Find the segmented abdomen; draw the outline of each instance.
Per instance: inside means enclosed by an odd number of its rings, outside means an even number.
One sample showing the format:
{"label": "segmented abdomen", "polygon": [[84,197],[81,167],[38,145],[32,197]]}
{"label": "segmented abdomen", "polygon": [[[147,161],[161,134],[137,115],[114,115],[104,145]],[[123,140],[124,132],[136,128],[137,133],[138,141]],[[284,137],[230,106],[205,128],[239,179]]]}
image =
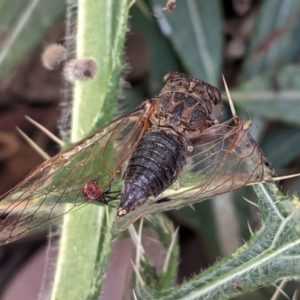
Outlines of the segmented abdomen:
{"label": "segmented abdomen", "polygon": [[118,215],[121,216],[134,209],[146,201],[149,197],[158,195],[167,188],[175,181],[182,169],[185,163],[185,149],[184,144],[180,137],[168,129],[160,129],[150,128],[144,135],[132,155],[128,163],[127,169],[124,175],[124,184],[121,196]]}

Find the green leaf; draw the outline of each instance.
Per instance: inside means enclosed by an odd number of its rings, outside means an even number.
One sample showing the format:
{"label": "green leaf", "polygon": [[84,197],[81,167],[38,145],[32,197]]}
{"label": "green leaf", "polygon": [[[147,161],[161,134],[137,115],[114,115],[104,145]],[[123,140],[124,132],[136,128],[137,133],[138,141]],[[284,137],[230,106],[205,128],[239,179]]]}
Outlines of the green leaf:
{"label": "green leaf", "polygon": [[[259,184],[255,186],[255,191],[259,199],[259,206],[262,214],[263,226],[246,244],[229,257],[223,259],[210,268],[206,270],[192,279],[172,289],[162,292],[157,292],[155,298],[172,299],[227,299],[243,292],[247,292],[261,286],[273,283],[282,279],[300,278],[299,274],[300,270],[299,258],[300,252],[300,221],[299,199],[295,197],[287,197],[280,193],[275,184]],[[235,288],[237,286],[242,288]]]}
{"label": "green leaf", "polygon": [[269,119],[276,119],[299,125],[300,123],[300,100],[299,96],[300,88],[300,67],[292,65],[287,65],[280,72],[275,73],[271,70],[256,76],[244,82],[236,89],[230,91],[230,92],[235,104],[243,107],[243,110],[245,110],[252,114]]}
{"label": "green leaf", "polygon": [[147,50],[149,51],[150,83],[149,89],[152,96],[156,94],[160,91],[161,87],[162,80],[164,76],[167,72],[174,71],[180,71],[182,67],[181,66],[169,41],[164,35],[162,35],[154,17],[151,15],[147,17],[139,10],[137,6],[133,6],[131,10],[131,21],[132,27],[139,31],[141,31],[145,39],[147,46]]}
{"label": "green leaf", "polygon": [[0,80],[21,63],[28,54],[41,40],[49,29],[58,19],[62,17],[65,10],[65,1],[57,0],[32,0],[28,1],[24,0],[13,0],[9,1],[0,2],[0,29],[8,36],[0,48]]}
{"label": "green leaf", "polygon": [[265,154],[272,163],[272,165],[275,169],[281,167],[285,165],[294,159],[300,152],[299,146],[300,142],[299,127],[295,127],[286,125],[287,126],[282,126],[278,128],[273,128],[269,134],[263,139],[260,145],[263,150]]}
{"label": "green leaf", "polygon": [[286,1],[276,0],[264,0],[259,12],[259,14],[255,22],[255,27],[251,36],[250,45],[247,55],[247,58],[244,64],[241,78],[244,80],[249,78],[271,68],[273,69],[281,64],[292,61],[295,57],[299,50],[299,46],[295,42],[295,35],[299,33],[299,27],[300,23],[298,15],[300,8],[300,2],[297,0]]}
{"label": "green leaf", "polygon": [[153,11],[156,16],[162,32],[169,38],[182,62],[186,69],[196,77],[208,82],[213,85],[218,85],[222,60],[222,29],[221,6],[220,1],[191,0],[185,1],[177,1],[176,9],[170,14],[160,17],[163,14],[162,9],[166,4],[166,0],[152,0],[153,7]]}

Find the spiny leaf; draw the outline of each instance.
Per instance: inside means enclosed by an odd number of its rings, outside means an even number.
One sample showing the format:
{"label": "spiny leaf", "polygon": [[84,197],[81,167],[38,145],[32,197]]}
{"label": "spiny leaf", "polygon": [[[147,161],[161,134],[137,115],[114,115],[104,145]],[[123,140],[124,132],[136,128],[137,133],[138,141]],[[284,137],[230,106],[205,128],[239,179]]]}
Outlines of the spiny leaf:
{"label": "spiny leaf", "polygon": [[263,224],[261,229],[253,235],[249,242],[245,244],[232,255],[220,261],[213,266],[194,278],[170,290],[155,293],[155,298],[172,299],[227,299],[240,293],[252,290],[262,285],[271,284],[284,278],[290,279],[295,278],[300,278],[300,266],[299,262],[300,254],[300,202],[298,198],[294,196],[285,196],[278,189],[275,184],[260,184],[255,187],[255,191],[259,199],[259,204],[261,211]]}

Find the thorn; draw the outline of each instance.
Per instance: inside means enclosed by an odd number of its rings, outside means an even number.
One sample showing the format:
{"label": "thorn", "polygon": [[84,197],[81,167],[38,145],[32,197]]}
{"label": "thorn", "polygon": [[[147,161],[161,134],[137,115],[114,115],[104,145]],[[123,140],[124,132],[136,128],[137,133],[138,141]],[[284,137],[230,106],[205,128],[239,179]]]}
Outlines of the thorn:
{"label": "thorn", "polygon": [[[151,20],[152,14],[147,5],[144,1],[145,0],[135,0],[135,2],[136,6],[138,7],[140,11],[147,20]],[[134,1],[134,0],[132,1],[133,3]]]}
{"label": "thorn", "polygon": [[[135,244],[136,248],[138,248],[139,240],[138,234],[137,233],[133,225],[131,224],[128,228],[129,232],[134,244]],[[140,249],[143,255],[145,252],[145,251],[142,246],[142,244],[140,248]]]}
{"label": "thorn", "polygon": [[147,215],[143,217],[145,219],[150,222],[152,221],[152,217],[151,219],[152,216],[151,215]]}
{"label": "thorn", "polygon": [[258,208],[259,206],[255,203],[244,197],[243,198],[244,200],[250,204]]}
{"label": "thorn", "polygon": [[292,300],[296,300],[300,298],[298,297],[300,294],[300,288],[298,287],[295,291],[293,295],[293,296]]}
{"label": "thorn", "polygon": [[131,8],[131,6],[133,6],[135,4],[136,0],[132,0],[129,4],[129,8]]}
{"label": "thorn", "polygon": [[163,267],[162,272],[164,272],[165,273],[169,264],[170,259],[172,250],[173,250],[178,233],[179,229],[179,226],[178,226],[172,236],[172,239],[168,250],[166,256]]}
{"label": "thorn", "polygon": [[300,173],[295,174],[276,177],[273,177],[269,180],[274,181],[278,181],[292,178],[300,176]]}
{"label": "thorn", "polygon": [[277,181],[284,180],[296,177],[299,177],[300,175],[300,173],[295,174],[276,177],[271,177],[266,179],[262,179],[262,180],[258,182],[259,181],[255,182],[246,184],[246,186],[250,186],[255,185],[259,183],[273,182]]}
{"label": "thorn", "polygon": [[33,120],[33,119],[26,115],[25,116],[25,117],[28,121],[39,129],[43,132],[50,138],[55,142],[61,146],[61,147],[64,146],[64,142],[57,137],[47,129],[43,126],[37,122]]}
{"label": "thorn", "polygon": [[279,285],[279,286],[274,285],[276,284],[271,284],[276,287],[276,291],[275,292],[270,300],[277,300],[281,293],[286,299],[290,300],[289,296],[282,290],[286,284],[287,282],[287,280],[282,280],[280,284]]}
{"label": "thorn", "polygon": [[138,237],[139,235],[139,241],[141,241],[142,236],[143,222],[143,218],[141,218],[139,226]]}
{"label": "thorn", "polygon": [[140,264],[141,256],[143,255],[142,238],[143,221],[143,218],[141,218],[139,226],[138,237],[138,242],[136,248],[136,258],[135,262],[138,269],[140,268]]}
{"label": "thorn", "polygon": [[229,90],[224,76],[222,73],[222,76],[226,92],[228,100],[230,107],[233,117],[237,117],[237,116],[234,106]]}
{"label": "thorn", "polygon": [[137,280],[140,284],[143,288],[145,285],[145,283],[142,278],[141,275],[135,265],[131,259],[131,263],[132,265],[137,278]]}
{"label": "thorn", "polygon": [[51,157],[42,149],[30,138],[18,127],[16,127],[16,128],[19,133],[33,149],[45,160],[47,160]]}
{"label": "thorn", "polygon": [[247,221],[247,225],[250,233],[252,237],[253,233],[252,229],[249,222],[249,221]]}
{"label": "thorn", "polygon": [[194,211],[195,211],[195,207],[194,209],[193,204],[189,204],[189,207]]}
{"label": "thorn", "polygon": [[136,296],[136,292],[135,294],[134,288],[132,291],[134,300],[138,300]]}

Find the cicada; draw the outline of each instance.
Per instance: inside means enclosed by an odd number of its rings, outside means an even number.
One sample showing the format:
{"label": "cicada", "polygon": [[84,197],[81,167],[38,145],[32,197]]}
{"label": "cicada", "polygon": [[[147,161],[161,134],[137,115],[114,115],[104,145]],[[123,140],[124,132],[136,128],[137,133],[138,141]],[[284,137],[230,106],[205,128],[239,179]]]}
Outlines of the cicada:
{"label": "cicada", "polygon": [[[1,198],[0,207],[0,243],[3,244],[17,239],[40,227],[52,222],[65,213],[64,204],[71,203],[73,209],[86,204],[98,202],[106,203],[111,200],[119,200],[119,206],[117,210],[116,228],[121,231],[143,215],[181,207],[255,183],[268,181],[274,177],[274,172],[261,150],[248,131],[248,124],[243,122],[236,116],[219,125],[211,116],[214,106],[221,102],[221,95],[218,89],[196,78],[173,71],[164,77],[164,86],[158,96],[144,102],[134,110],[118,118],[92,134],[38,166],[27,178]],[[104,198],[107,194],[103,193],[100,201],[94,201],[94,196],[89,192],[99,192],[91,182],[92,178],[99,178],[99,190],[104,191],[110,186],[114,187],[115,196],[108,200]]]}

